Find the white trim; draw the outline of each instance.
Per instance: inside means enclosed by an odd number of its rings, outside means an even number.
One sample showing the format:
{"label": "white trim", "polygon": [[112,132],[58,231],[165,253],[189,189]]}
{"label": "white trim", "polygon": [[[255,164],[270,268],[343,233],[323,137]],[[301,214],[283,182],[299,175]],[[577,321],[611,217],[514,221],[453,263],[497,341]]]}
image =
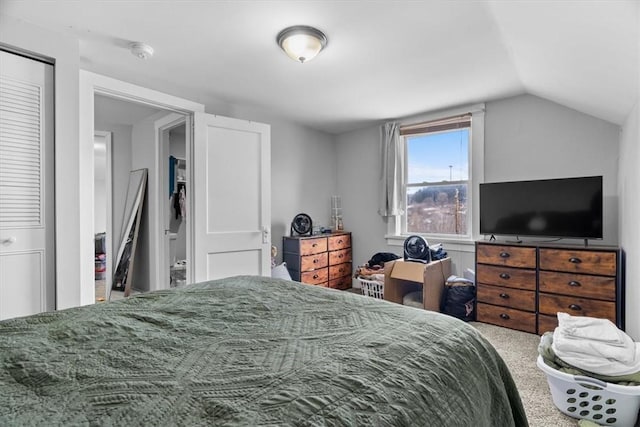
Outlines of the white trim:
{"label": "white trim", "polygon": [[[79,70],[79,77],[80,88],[79,93],[79,158],[78,181],[80,186],[78,195],[81,200],[93,200],[93,148],[93,138],[95,126],[94,119],[94,99],[96,94],[144,104],[167,110],[179,112],[187,115],[191,115],[197,112],[204,112],[204,105],[101,75],[83,70]],[[90,246],[93,242],[94,221],[93,212],[93,206],[91,212],[79,217],[79,234],[80,240],[78,267],[80,271],[80,305],[95,304],[94,268],[93,251]],[[91,144],[85,143],[91,140]],[[193,143],[192,139],[189,144]]]}
{"label": "white trim", "polygon": [[[417,115],[405,118],[399,121],[404,124],[435,120],[440,118],[468,113],[472,113],[471,128],[471,146],[469,174],[470,172],[468,199],[470,200],[472,216],[471,221],[471,230],[467,236],[454,237],[450,236],[426,235],[427,239],[435,240],[439,243],[447,242],[449,248],[452,243],[460,245],[465,248],[479,238],[479,201],[477,195],[479,191],[479,184],[484,181],[484,153],[485,103],[471,105]],[[403,241],[409,235],[402,229],[402,216],[392,216],[387,219],[387,233],[384,237],[389,245],[399,245],[399,241]],[[405,165],[408,160],[405,153]],[[405,187],[402,194],[407,194]],[[406,205],[406,198],[402,201]],[[406,206],[403,207],[406,213]]]}
{"label": "white trim", "polygon": [[484,113],[485,109],[485,103],[478,103],[465,106],[450,108],[452,109],[439,110],[415,115],[400,119],[398,122],[403,125],[415,123],[426,122],[440,119],[447,117],[455,116],[470,113],[474,115],[481,112]]}
{"label": "white trim", "polygon": [[[112,270],[113,240],[113,220],[112,211],[113,195],[112,182],[113,178],[112,173],[112,133],[107,131],[102,131],[96,130],[94,133],[94,138],[98,138],[105,143],[106,151],[105,185],[106,187],[106,259],[105,282],[105,301],[109,301],[109,296],[111,288]],[[94,166],[94,174],[95,172],[95,164]]]}

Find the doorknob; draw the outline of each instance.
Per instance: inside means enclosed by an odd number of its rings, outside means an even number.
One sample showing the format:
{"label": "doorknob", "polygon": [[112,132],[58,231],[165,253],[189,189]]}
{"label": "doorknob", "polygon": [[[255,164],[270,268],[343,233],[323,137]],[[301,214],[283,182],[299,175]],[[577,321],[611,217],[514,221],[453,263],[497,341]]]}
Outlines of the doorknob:
{"label": "doorknob", "polygon": [[10,236],[10,237],[2,239],[0,242],[5,245],[9,245],[16,242],[16,240],[17,240],[15,236]]}

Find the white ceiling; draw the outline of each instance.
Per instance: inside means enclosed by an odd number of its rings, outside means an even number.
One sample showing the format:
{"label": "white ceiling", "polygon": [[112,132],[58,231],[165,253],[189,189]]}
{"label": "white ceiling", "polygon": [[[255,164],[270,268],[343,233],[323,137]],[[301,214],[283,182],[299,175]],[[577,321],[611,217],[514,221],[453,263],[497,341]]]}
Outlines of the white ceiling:
{"label": "white ceiling", "polygon": [[[266,110],[325,132],[338,133],[366,126],[380,120],[408,116],[427,111],[526,93],[534,94],[621,125],[638,99],[639,4],[638,0],[474,1],[396,1],[390,0],[256,1],[63,1],[2,0],[0,12],[55,31],[67,33],[79,39],[82,68],[211,105],[231,104]],[[328,47],[314,60],[302,65],[289,59],[274,42],[278,32],[289,25],[313,25],[328,34]],[[154,57],[144,62],[130,54],[127,45],[134,41],[146,42],[155,48]]]}

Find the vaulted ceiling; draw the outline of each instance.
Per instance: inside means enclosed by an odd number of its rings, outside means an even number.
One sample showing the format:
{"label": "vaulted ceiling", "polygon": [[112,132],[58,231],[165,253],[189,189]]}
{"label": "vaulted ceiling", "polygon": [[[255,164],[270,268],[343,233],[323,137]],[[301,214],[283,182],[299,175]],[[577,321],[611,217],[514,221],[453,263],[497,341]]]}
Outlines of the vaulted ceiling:
{"label": "vaulted ceiling", "polygon": [[[340,133],[385,120],[474,102],[487,101],[523,93],[533,94],[620,125],[638,100],[639,2],[635,0],[477,1],[384,1],[380,0],[276,1],[64,1],[2,0],[0,12],[80,40],[81,68],[211,105],[238,105],[265,110],[311,127],[331,133]],[[274,40],[280,30],[291,25],[312,25],[327,33],[329,46],[314,60],[303,65],[290,60],[279,48]],[[132,56],[127,46],[134,41],[146,42],[155,49],[155,56],[145,61]]]}

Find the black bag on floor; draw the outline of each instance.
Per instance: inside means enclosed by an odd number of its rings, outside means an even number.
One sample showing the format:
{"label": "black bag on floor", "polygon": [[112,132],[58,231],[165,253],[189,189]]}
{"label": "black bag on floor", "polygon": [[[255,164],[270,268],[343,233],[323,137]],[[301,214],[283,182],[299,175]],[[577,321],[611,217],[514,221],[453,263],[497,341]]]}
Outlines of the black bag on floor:
{"label": "black bag on floor", "polygon": [[459,283],[445,285],[442,300],[441,312],[458,318],[464,321],[470,321],[475,320],[475,308],[476,288],[473,284]]}

